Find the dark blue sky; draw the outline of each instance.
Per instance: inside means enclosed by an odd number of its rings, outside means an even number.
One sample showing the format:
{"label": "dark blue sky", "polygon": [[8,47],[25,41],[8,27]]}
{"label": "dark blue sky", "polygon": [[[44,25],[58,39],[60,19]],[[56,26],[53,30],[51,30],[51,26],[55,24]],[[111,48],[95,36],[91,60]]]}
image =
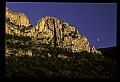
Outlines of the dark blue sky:
{"label": "dark blue sky", "polygon": [[[95,46],[95,48],[101,48],[115,46],[116,44],[116,35],[117,29],[116,31],[117,25],[117,4],[115,3],[68,3],[64,2],[60,3],[54,2],[7,2],[6,5],[11,11],[16,12],[21,12],[27,15],[28,19],[29,19],[31,24],[35,26],[40,18],[44,16],[52,16],[60,19],[61,22],[65,21],[69,23],[69,25],[73,26],[77,29],[78,29],[81,35],[87,37],[89,42],[90,42],[90,47]],[[97,41],[97,38],[99,38],[99,41]]]}

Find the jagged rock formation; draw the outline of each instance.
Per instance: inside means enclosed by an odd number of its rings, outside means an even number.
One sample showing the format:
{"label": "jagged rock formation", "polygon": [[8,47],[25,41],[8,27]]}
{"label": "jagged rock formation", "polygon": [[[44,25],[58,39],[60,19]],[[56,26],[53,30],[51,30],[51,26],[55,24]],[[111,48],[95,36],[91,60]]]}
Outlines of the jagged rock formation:
{"label": "jagged rock formation", "polygon": [[[71,49],[73,52],[77,52],[86,51],[100,54],[102,54],[98,51],[93,47],[91,52],[90,49],[89,43],[86,37],[85,36],[81,36],[79,32],[75,27],[71,26],[66,22],[61,22],[58,18],[50,17],[51,16],[42,17],[38,22],[36,26],[29,24],[29,20],[28,20],[27,16],[22,13],[19,13],[13,12],[6,7],[6,28],[6,34],[15,35],[20,36],[31,37],[32,39],[33,44],[43,43],[47,44],[51,44],[49,45],[54,46],[56,42],[56,47]],[[21,53],[25,53],[31,55],[32,55],[32,51],[28,49],[26,50],[21,50]],[[8,49],[6,45],[6,51],[7,55],[9,53],[7,52],[12,53],[12,50]],[[15,42],[20,42],[16,40],[12,41],[11,42],[17,43]],[[27,44],[27,42],[23,43],[26,44]],[[40,48],[37,49],[40,50]],[[38,47],[33,47],[36,48]]]}
{"label": "jagged rock formation", "polygon": [[29,21],[26,15],[22,13],[15,12],[11,12],[11,10],[9,10],[6,6],[6,18],[9,18],[11,22],[12,22],[17,25],[23,25],[27,27],[28,25],[29,27]]}
{"label": "jagged rock formation", "polygon": [[92,52],[98,54],[102,54],[100,51],[96,50],[94,46],[93,45],[91,53]]}
{"label": "jagged rock formation", "polygon": [[78,30],[73,27],[74,26],[68,26],[70,25],[66,22],[60,22],[60,20],[56,18],[48,16],[44,17],[38,21],[38,24],[36,25],[36,29],[38,32],[36,37],[38,41],[40,38],[40,42],[42,39],[42,42],[47,44],[52,43],[50,44],[54,43],[54,31],[56,31],[56,42],[58,46],[58,47],[72,49],[73,52],[77,52],[86,51],[90,52],[89,42],[88,41],[86,37],[85,36],[81,36],[78,31]]}

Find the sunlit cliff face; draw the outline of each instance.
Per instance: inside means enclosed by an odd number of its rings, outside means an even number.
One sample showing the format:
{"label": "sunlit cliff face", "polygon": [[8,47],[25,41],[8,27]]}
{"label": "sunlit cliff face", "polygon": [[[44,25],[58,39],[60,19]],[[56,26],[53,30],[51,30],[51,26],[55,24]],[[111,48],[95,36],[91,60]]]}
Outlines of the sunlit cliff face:
{"label": "sunlit cliff face", "polygon": [[[33,25],[29,24],[29,20],[28,20],[27,16],[22,13],[12,12],[7,8],[6,9],[6,18],[8,21],[6,23],[6,33],[13,35],[24,36],[28,36],[32,38],[32,42],[33,40],[36,44],[37,43],[41,42],[39,43],[51,44],[51,46],[54,46],[54,43],[58,44],[57,45],[57,47],[61,48],[65,48],[73,50],[71,51],[74,52],[78,52],[85,51],[90,52],[90,48],[88,40],[85,36],[81,36],[79,32],[74,26],[70,26],[67,22],[59,22],[61,21],[57,18],[49,16],[42,17],[38,22],[36,26],[31,26]],[[97,53],[97,51],[94,47],[92,50],[92,51]],[[55,39],[56,36],[56,41]]]}
{"label": "sunlit cliff face", "polygon": [[26,15],[22,14],[24,13],[13,12],[6,7],[6,17],[10,19],[10,21],[18,25],[22,25],[26,26],[26,27],[30,25],[29,22],[29,21]]}

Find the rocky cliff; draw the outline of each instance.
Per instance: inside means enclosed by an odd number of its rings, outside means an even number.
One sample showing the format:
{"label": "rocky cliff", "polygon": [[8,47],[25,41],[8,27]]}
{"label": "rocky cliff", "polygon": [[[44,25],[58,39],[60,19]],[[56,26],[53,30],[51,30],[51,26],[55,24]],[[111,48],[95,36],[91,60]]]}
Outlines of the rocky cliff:
{"label": "rocky cliff", "polygon": [[[93,47],[91,51],[90,50],[89,42],[85,36],[81,36],[79,32],[75,27],[71,26],[66,22],[62,22],[57,18],[48,16],[44,17],[41,18],[38,22],[36,26],[29,24],[29,20],[28,20],[27,16],[22,13],[13,12],[6,7],[6,12],[5,25],[6,25],[5,27],[6,31],[5,29],[6,34],[19,36],[28,37],[32,39],[32,41],[31,39],[32,44],[36,44],[40,43],[49,44],[52,46],[56,45],[56,47],[69,49],[73,51],[71,52],[78,52],[85,51],[94,53],[101,54],[101,52],[96,50],[94,47]],[[26,53],[32,55],[32,50],[28,49],[21,52]],[[17,40],[13,40],[13,42],[11,39],[7,40],[6,38],[6,41],[9,41],[14,43],[17,42],[21,42]],[[10,48],[9,50],[6,44],[6,53],[11,52]],[[25,41],[23,44],[27,44]],[[17,50],[20,51],[22,50]],[[28,42],[30,42],[29,40]],[[35,46],[34,48],[36,48]]]}
{"label": "rocky cliff", "polygon": [[36,28],[37,32],[38,32],[36,36],[37,40],[41,39],[39,40],[41,41],[42,39],[42,42],[47,44],[52,43],[50,44],[54,43],[54,33],[56,30],[56,44],[59,46],[57,47],[72,49],[73,52],[87,51],[90,52],[89,42],[88,41],[86,37],[85,36],[81,36],[78,31],[78,30],[74,28],[76,27],[71,26],[66,22],[60,22],[60,20],[56,18],[48,16],[47,16],[45,17],[44,17],[38,21],[38,23],[35,28]]}

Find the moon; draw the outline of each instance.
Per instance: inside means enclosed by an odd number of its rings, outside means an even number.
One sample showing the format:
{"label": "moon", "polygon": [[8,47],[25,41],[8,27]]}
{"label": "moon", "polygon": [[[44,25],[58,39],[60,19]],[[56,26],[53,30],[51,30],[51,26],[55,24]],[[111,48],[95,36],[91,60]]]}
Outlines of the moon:
{"label": "moon", "polygon": [[99,42],[99,38],[97,38],[98,43]]}

